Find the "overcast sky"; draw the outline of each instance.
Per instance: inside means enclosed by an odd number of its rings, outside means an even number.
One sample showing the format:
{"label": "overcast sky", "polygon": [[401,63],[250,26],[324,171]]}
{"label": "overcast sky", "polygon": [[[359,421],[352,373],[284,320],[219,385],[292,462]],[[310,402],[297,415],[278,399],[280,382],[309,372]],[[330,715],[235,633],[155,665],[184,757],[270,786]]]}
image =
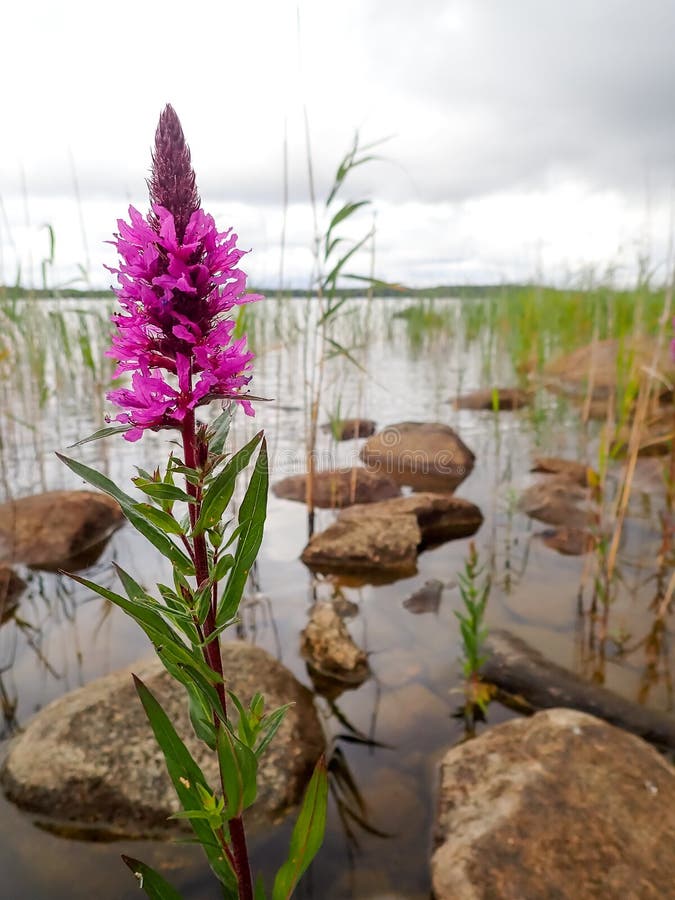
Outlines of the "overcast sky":
{"label": "overcast sky", "polygon": [[[639,255],[647,253],[662,276],[669,240],[675,169],[675,3],[670,0],[473,0],[259,0],[180,3],[173,0],[118,0],[113,4],[60,0],[22,0],[3,11],[0,171],[0,281],[13,281],[20,261],[25,283],[48,251],[47,222],[56,233],[56,269],[50,276],[52,284],[74,276],[78,262],[88,268],[92,283],[105,286],[110,280],[101,264],[115,259],[105,242],[130,202],[146,210],[149,155],[158,113],[167,101],[178,110],[190,147],[204,205],[223,227],[232,225],[252,252],[245,263],[254,284],[275,287],[279,281],[282,217],[284,133],[288,141],[289,203],[284,271],[287,282],[306,287],[311,271],[312,216],[309,200],[303,118],[306,103],[319,202],[326,194],[334,170],[358,129],[363,141],[389,138],[379,149],[382,159],[362,167],[346,186],[345,199],[370,199],[376,212],[376,269],[379,276],[412,284],[497,282],[537,277],[556,282],[611,268],[630,279]],[[369,230],[373,215],[364,211],[353,235]],[[367,273],[370,260],[362,258],[354,268]]]}

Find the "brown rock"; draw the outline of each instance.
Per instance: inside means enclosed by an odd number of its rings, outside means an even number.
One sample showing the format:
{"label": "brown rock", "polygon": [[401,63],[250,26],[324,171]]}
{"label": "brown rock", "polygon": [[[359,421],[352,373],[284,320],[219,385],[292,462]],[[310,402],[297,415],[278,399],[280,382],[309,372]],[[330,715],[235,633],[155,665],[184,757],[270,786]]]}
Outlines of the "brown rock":
{"label": "brown rock", "polygon": [[340,521],[358,522],[366,518],[373,520],[379,518],[392,522],[395,517],[414,515],[421,532],[421,547],[473,535],[484,521],[479,507],[469,501],[449,494],[426,492],[420,492],[366,506],[353,506],[342,511],[339,516]]}
{"label": "brown rock", "polygon": [[358,686],[370,676],[370,670],[366,653],[355,644],[341,617],[330,602],[318,602],[312,608],[309,621],[301,635],[301,654],[318,674],[346,685]]}
{"label": "brown rock", "polygon": [[0,561],[19,562],[40,569],[77,568],[81,558],[94,551],[99,552],[109,537],[125,520],[117,501],[104,494],[86,491],[54,491],[9,501],[0,505]]}
{"label": "brown rock", "polygon": [[393,520],[382,517],[351,519],[339,519],[322,532],[313,535],[300,557],[304,563],[315,571],[366,574],[390,578],[402,577],[414,574],[416,570],[417,549],[423,537],[413,514],[395,516]]}
{"label": "brown rock", "polygon": [[563,555],[578,556],[589,552],[594,548],[595,540],[591,532],[585,529],[573,528],[562,526],[553,530],[542,532],[539,536],[544,544],[548,547]]}
{"label": "brown rock", "polygon": [[322,427],[323,431],[332,434],[336,440],[341,441],[359,438],[365,438],[374,434],[376,427],[375,421],[368,419],[352,418],[324,424]]}
{"label": "brown rock", "polygon": [[[72,832],[78,828],[112,836],[164,836],[186,826],[166,819],[179,808],[163,759],[131,680],[133,670],[157,697],[208,780],[214,786],[218,781],[216,755],[194,737],[189,720],[185,690],[167,674],[158,659],[104,677],[55,701],[38,713],[12,745],[0,776],[0,781],[9,799],[50,825],[66,824]],[[255,691],[263,692],[267,712],[285,703],[293,703],[273,741],[261,760],[258,797],[248,821],[277,819],[298,802],[316,761],[326,745],[310,692],[282,665],[262,649],[240,642],[223,644],[223,659],[228,685],[247,706]]]}
{"label": "brown rock", "polygon": [[472,470],[475,460],[474,454],[461,440],[454,430],[447,425],[436,423],[403,422],[389,426],[368,439],[361,451],[361,458],[368,467],[393,478],[397,483],[408,485],[421,490],[453,490]]}
{"label": "brown rock", "polygon": [[565,709],[554,709],[529,718],[504,723],[449,751],[442,762],[439,805],[431,870],[435,900],[595,900],[610,898],[665,898],[674,896],[672,871],[675,840],[675,770],[663,757],[641,740],[585,714]]}
{"label": "brown rock", "polygon": [[[314,506],[322,508],[339,508],[356,504],[371,503],[398,496],[401,490],[392,478],[383,473],[373,472],[361,467],[318,472],[314,474],[313,493]],[[285,478],[273,485],[273,493],[280,498],[306,503],[307,479],[306,473]]]}
{"label": "brown rock", "polygon": [[493,410],[495,406],[495,393],[497,410],[516,410],[528,405],[530,401],[530,393],[518,388],[498,388],[494,389],[481,389],[459,397],[454,402],[455,409],[482,410]]}
{"label": "brown rock", "polygon": [[522,493],[519,502],[519,508],[529,516],[549,524],[565,526],[569,528],[584,529],[592,520],[592,511],[590,503],[590,494],[588,489],[583,488],[575,481],[561,475],[549,477],[534,483]]}
{"label": "brown rock", "polygon": [[[670,453],[672,444],[675,439],[675,408],[671,405],[661,408],[648,416],[640,435],[638,455],[650,457],[657,456],[662,456]],[[627,452],[631,438],[631,426],[626,426],[620,430],[612,449],[614,453],[623,453]]]}
{"label": "brown rock", "polygon": [[583,487],[587,487],[589,472],[595,474],[588,466],[580,462],[556,457],[538,457],[534,459],[531,471],[533,472],[562,475]]}
{"label": "brown rock", "polygon": [[[653,341],[635,338],[629,342],[609,339],[583,346],[570,353],[556,357],[546,365],[544,371],[547,386],[578,398],[584,398],[590,390],[591,397],[598,401],[605,400],[626,378],[636,375],[642,367],[652,365],[654,350]],[[675,375],[675,367],[669,353],[669,348],[664,348],[657,362],[657,368],[672,380]]]}

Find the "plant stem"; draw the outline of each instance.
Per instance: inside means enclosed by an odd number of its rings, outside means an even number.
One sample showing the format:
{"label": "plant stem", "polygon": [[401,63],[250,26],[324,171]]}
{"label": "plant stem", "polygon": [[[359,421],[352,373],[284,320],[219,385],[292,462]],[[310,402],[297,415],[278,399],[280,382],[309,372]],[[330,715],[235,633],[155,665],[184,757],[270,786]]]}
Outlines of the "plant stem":
{"label": "plant stem", "polygon": [[[204,648],[204,658],[216,676],[216,687],[222,711],[222,721],[214,715],[214,725],[216,729],[226,727],[227,718],[227,706],[220,643],[218,636],[209,641],[217,627],[216,617],[217,610],[213,601],[217,596],[214,590],[212,600],[203,627],[204,638],[208,641]],[[238,883],[239,900],[253,900],[253,890],[246,838],[242,818],[239,816],[228,821],[232,846],[233,866]],[[197,460],[197,443],[194,412],[188,411],[183,422],[182,433],[185,467],[195,469]],[[206,536],[202,534],[192,536],[196,583],[198,588],[209,578]],[[189,504],[190,521],[193,529],[200,513],[202,489],[201,481],[195,485],[186,478],[186,490],[196,501]],[[225,798],[225,791],[221,772],[221,786]]]}

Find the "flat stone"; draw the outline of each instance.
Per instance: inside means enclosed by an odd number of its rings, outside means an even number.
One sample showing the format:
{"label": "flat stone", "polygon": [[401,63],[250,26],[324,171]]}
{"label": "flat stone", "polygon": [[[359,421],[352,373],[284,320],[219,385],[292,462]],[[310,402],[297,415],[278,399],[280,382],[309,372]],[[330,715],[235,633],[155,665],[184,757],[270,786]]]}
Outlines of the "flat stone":
{"label": "flat stone", "polygon": [[433,491],[452,490],[467,477],[475,464],[475,456],[450,426],[439,423],[402,422],[389,426],[368,439],[361,450],[361,458],[369,468],[392,477],[397,482],[417,489]]}
{"label": "flat stone", "polygon": [[373,574],[381,576],[402,577],[416,573],[417,550],[423,538],[415,515],[397,515],[393,520],[378,516],[372,518],[346,519],[340,518],[325,530],[312,536],[301,556],[303,562],[315,571],[366,574]]}
{"label": "flat stone", "polygon": [[341,617],[330,602],[318,602],[311,609],[309,621],[301,635],[301,654],[319,675],[353,686],[358,686],[371,676],[367,654],[355,644]]}
{"label": "flat stone", "polygon": [[403,601],[403,607],[413,614],[417,615],[427,613],[438,613],[444,585],[439,579],[430,579],[425,582],[423,586],[414,592]]}
{"label": "flat stone", "polygon": [[609,898],[635,898],[641,900],[673,897],[673,864],[675,841],[675,770],[661,755],[639,739],[588,715],[566,709],[552,709],[529,718],[507,722],[448,751],[441,765],[440,792],[431,869],[433,895],[438,900],[605,900]]}
{"label": "flat stone", "polygon": [[[315,472],[313,480],[313,506],[321,508],[339,508],[357,504],[367,504],[395,497],[400,495],[400,488],[392,478],[382,473],[373,472],[359,466],[352,468]],[[307,491],[307,474],[301,474],[287,477],[273,485],[273,493],[280,498],[306,503]]]}
{"label": "flat stone", "polygon": [[592,550],[595,544],[595,539],[592,533],[585,529],[562,526],[555,529],[544,531],[537,535],[547,547],[563,555],[574,556],[584,555]]}
{"label": "flat stone", "polygon": [[577,481],[571,479],[564,475],[546,477],[536,482],[523,491],[519,500],[519,509],[528,515],[545,523],[583,530],[592,520],[592,511],[589,490],[580,486]]}
{"label": "flat stone", "polygon": [[424,492],[375,503],[354,505],[341,511],[336,522],[310,539],[301,557],[308,566],[318,571],[348,573],[375,573],[382,576],[401,577],[415,573],[417,552],[427,546],[470,535],[476,532],[483,520],[482,514],[475,504],[453,495]]}
{"label": "flat stone", "polygon": [[527,391],[517,388],[494,388],[477,390],[459,397],[454,400],[455,409],[482,410],[495,410],[495,402],[498,411],[510,411],[522,408],[530,403],[531,396]]}
{"label": "flat stone", "polygon": [[[216,756],[192,734],[184,688],[171,678],[158,660],[151,660],[97,680],[54,701],[33,717],[21,735],[12,742],[0,779],[7,797],[52,829],[64,826],[72,833],[81,830],[83,836],[93,830],[98,836],[163,837],[185,828],[185,823],[166,819],[180,808],[163,759],[134,687],[130,672],[135,672],[155,694],[211,785],[219,783]],[[258,797],[246,820],[253,823],[278,819],[298,802],[316,761],[325,748],[325,740],[310,692],[281,664],[262,649],[239,641],[223,644],[223,663],[229,686],[247,706],[255,691],[263,692],[267,712],[285,703],[292,703],[277,734],[261,760]]]}
{"label": "flat stone", "polygon": [[19,562],[38,569],[79,568],[90,561],[92,554],[99,553],[110,536],[124,521],[124,515],[116,501],[101,492],[86,491],[53,491],[8,501],[0,505],[0,561],[11,563]]}
{"label": "flat stone", "polygon": [[589,474],[594,475],[593,471],[585,464],[577,461],[556,457],[536,457],[533,461],[531,472],[561,475],[583,487],[587,487],[589,482]]}
{"label": "flat stone", "polygon": [[331,423],[327,423],[322,426],[323,431],[332,435],[336,440],[341,441],[369,437],[374,434],[376,427],[375,421],[370,419],[353,418]]}
{"label": "flat stone", "polygon": [[379,518],[392,521],[396,517],[403,515],[414,515],[421,532],[421,547],[473,535],[484,521],[479,507],[469,501],[450,494],[427,492],[420,492],[365,506],[352,506],[342,511],[339,516],[340,521],[358,522],[366,518],[373,520]]}

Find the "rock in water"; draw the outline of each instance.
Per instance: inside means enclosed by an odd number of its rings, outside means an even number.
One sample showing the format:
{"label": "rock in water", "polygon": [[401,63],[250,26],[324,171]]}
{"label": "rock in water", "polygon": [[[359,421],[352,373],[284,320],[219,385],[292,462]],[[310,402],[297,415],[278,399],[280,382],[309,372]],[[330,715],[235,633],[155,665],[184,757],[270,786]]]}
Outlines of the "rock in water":
{"label": "rock in water", "polygon": [[124,521],[124,516],[116,501],[101,492],[86,491],[54,491],[9,501],[0,505],[0,561],[19,562],[38,569],[79,568],[79,559],[92,550],[100,552],[104,543]]}
{"label": "rock in water", "polygon": [[498,411],[510,411],[519,409],[529,404],[531,395],[527,391],[517,388],[495,388],[494,390],[488,389],[481,389],[459,397],[454,401],[455,409],[480,410],[495,410],[495,404]]}
{"label": "rock in water", "polygon": [[594,519],[590,490],[579,485],[577,481],[570,478],[566,475],[550,475],[536,482],[524,490],[519,499],[519,509],[529,516],[546,523],[581,530],[592,524]]}
{"label": "rock in water", "polygon": [[401,577],[415,573],[417,552],[427,546],[470,535],[476,532],[484,520],[476,504],[452,495],[424,492],[371,504],[362,504],[349,507],[340,513],[336,522],[325,530],[313,536],[303,552],[302,559],[309,567],[319,571],[366,574],[370,573],[384,577]]}
{"label": "rock in water", "polygon": [[[394,480],[385,474],[369,471],[361,466],[353,468],[315,472],[313,480],[313,506],[321,508],[340,508],[355,504],[365,504],[380,501],[400,495],[400,488]],[[306,503],[307,491],[307,474],[285,477],[273,486],[273,493],[280,498]]]}
{"label": "rock in water", "polygon": [[433,893],[436,900],[622,900],[673,897],[673,849],[675,845],[675,770],[658,753],[639,739],[585,714],[565,709],[554,709],[529,718],[504,723],[449,751],[441,764],[440,795],[431,868]]}
{"label": "rock in water", "polygon": [[[112,838],[122,835],[130,837],[167,836],[186,825],[166,818],[178,810],[178,802],[159,749],[133,685],[130,671],[134,671],[158,698],[211,785],[219,783],[215,755],[193,736],[184,688],[170,677],[157,659],[105,677],[60,698],[40,711],[11,745],[0,779],[8,798],[52,828]],[[325,748],[325,740],[310,692],[282,665],[262,649],[240,642],[223,644],[223,661],[228,684],[246,706],[258,689],[264,694],[267,712],[285,703],[292,703],[274,740],[261,760],[258,798],[248,817],[252,823],[277,819],[298,802],[316,761]]]}
{"label": "rock in water", "polygon": [[376,423],[369,419],[352,418],[330,423],[326,423],[321,427],[324,432],[331,433],[336,440],[341,441],[349,440],[357,438],[365,438],[374,434],[376,427]]}
{"label": "rock in water", "polygon": [[403,601],[403,607],[410,612],[417,615],[431,612],[437,615],[439,608],[442,594],[444,587],[444,583],[436,579],[430,579],[425,582],[423,586],[416,591]]}
{"label": "rock in water", "polygon": [[431,491],[452,491],[466,478],[473,468],[476,457],[450,426],[439,423],[404,422],[389,426],[367,440],[361,452],[361,458],[368,467],[394,478],[399,484],[408,485],[416,489]]}
{"label": "rock in water", "polygon": [[341,617],[330,602],[318,602],[312,608],[309,621],[301,636],[301,654],[319,675],[352,686],[358,686],[370,676],[370,670],[366,653],[355,644]]}

